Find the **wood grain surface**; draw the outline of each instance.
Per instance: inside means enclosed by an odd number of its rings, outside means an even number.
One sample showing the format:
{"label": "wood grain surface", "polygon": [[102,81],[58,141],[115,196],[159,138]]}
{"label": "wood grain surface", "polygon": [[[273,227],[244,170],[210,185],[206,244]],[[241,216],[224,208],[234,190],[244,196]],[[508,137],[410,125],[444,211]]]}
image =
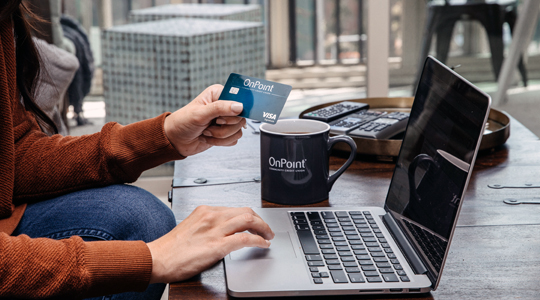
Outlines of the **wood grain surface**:
{"label": "wood grain surface", "polygon": [[[503,199],[512,198],[522,199],[537,197],[540,189],[492,189],[487,186],[494,183],[506,185],[532,183],[540,184],[540,142],[536,136],[516,120],[511,118],[511,135],[506,144],[479,154],[474,169],[471,181],[467,190],[449,255],[439,288],[428,294],[412,296],[396,295],[331,297],[337,299],[459,299],[540,299],[540,205],[508,205],[503,203]],[[247,129],[237,146],[228,148],[216,147],[190,158],[175,163],[175,178],[203,177],[208,178],[251,178],[259,175],[259,137]],[[395,163],[379,161],[371,157],[358,157],[349,169],[336,181],[328,200],[311,206],[353,207],[358,206],[383,206]],[[244,183],[198,187],[174,188],[172,208],[179,223],[198,205],[265,207],[283,207],[260,199],[260,183]],[[170,284],[169,299],[228,299],[222,262],[218,262],[214,267],[187,281]],[[347,153],[336,152],[330,157],[331,169],[336,170],[346,159]]]}

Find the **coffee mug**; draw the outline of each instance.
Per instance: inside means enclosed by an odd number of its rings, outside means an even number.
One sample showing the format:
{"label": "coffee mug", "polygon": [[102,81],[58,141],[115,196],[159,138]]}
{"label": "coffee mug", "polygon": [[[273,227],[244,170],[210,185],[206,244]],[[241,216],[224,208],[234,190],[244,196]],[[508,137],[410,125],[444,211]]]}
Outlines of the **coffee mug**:
{"label": "coffee mug", "polygon": [[[434,158],[426,154],[420,154],[414,158],[408,169],[409,187],[410,196],[408,205],[405,210],[405,214],[415,220],[421,220],[421,224],[430,228],[444,237],[448,237],[451,229],[453,220],[459,206],[460,199],[463,186],[466,182],[470,165],[445,151],[438,149]],[[421,165],[425,166],[425,172],[419,172]]]}
{"label": "coffee mug", "polygon": [[[279,120],[275,125],[266,123],[260,126],[261,138],[261,189],[262,199],[270,202],[291,205],[300,205],[314,203],[328,199],[329,192],[337,178],[352,164],[356,154],[356,145],[353,139],[347,136],[341,136],[329,137],[330,126],[326,123],[312,120],[296,119]],[[345,142],[351,147],[351,153],[346,163],[333,174],[329,176],[329,150],[338,142]]]}

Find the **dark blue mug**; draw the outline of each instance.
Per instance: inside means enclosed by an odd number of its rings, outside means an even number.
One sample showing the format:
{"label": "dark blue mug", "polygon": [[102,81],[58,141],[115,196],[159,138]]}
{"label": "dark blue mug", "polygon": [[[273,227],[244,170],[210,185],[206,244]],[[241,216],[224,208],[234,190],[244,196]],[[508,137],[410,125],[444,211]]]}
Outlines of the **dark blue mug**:
{"label": "dark blue mug", "polygon": [[[347,136],[341,136],[329,137],[330,126],[326,123],[318,121],[301,119],[288,119],[280,120],[275,124],[264,124],[260,126],[261,138],[261,191],[262,199],[270,202],[291,205],[301,205],[315,203],[328,199],[329,192],[337,179],[353,163],[356,153],[356,145],[353,139]],[[338,142],[345,142],[350,146],[351,152],[347,161],[333,174],[329,176],[329,157],[330,149]]]}
{"label": "dark blue mug", "polygon": [[405,215],[410,218],[433,230],[442,236],[448,238],[461,200],[463,187],[466,183],[470,166],[469,164],[445,151],[438,149],[434,157],[426,154],[420,154],[413,159],[408,169],[409,187],[410,196],[408,205],[405,210]]}

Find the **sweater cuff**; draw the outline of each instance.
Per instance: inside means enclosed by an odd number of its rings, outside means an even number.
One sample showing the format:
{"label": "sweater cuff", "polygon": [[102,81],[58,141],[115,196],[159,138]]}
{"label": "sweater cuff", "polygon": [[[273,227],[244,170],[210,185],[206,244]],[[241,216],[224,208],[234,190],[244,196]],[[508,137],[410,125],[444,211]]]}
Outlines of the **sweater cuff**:
{"label": "sweater cuff", "polygon": [[147,246],[143,241],[98,241],[96,242],[86,242],[85,256],[85,261],[90,277],[89,297],[132,291],[142,292],[146,290],[150,280],[152,269],[152,257],[150,251]]}
{"label": "sweater cuff", "polygon": [[116,151],[115,156],[125,173],[134,180],[144,171],[170,161],[179,160],[185,158],[173,146],[165,134],[164,129],[164,124],[165,118],[171,113],[164,113],[161,115],[153,118],[123,126],[116,124],[119,130],[115,132],[115,137],[111,139],[112,147]]}

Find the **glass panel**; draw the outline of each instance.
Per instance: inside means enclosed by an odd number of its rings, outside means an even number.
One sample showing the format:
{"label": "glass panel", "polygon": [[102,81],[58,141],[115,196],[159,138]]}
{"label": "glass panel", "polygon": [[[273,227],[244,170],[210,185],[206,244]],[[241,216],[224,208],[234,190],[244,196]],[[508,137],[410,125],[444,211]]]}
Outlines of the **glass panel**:
{"label": "glass panel", "polygon": [[336,20],[335,16],[336,4],[336,0],[325,0],[323,5],[324,13],[324,27],[320,29],[324,31],[324,41],[322,41],[324,44],[324,60],[337,60],[336,33]]}
{"label": "glass panel", "polygon": [[80,8],[80,0],[76,1],[66,1],[63,6],[63,14],[65,14],[77,19],[78,20],[80,21],[79,10],[80,12],[79,6]]}
{"label": "glass panel", "polygon": [[403,28],[402,24],[403,12],[403,0],[391,0],[390,5],[390,38],[389,57],[400,57],[403,51],[402,47],[403,43]]}
{"label": "glass panel", "polygon": [[531,55],[539,55],[540,53],[540,20],[538,21],[536,25],[534,31],[531,42],[529,45],[528,50],[528,54]]}
{"label": "glass panel", "polygon": [[357,63],[360,57],[359,44],[360,37],[359,32],[359,22],[361,22],[361,18],[359,16],[359,7],[360,1],[354,0],[340,0],[340,29],[341,31],[339,39],[340,45],[340,53],[339,57],[344,63],[351,60],[351,59]]}
{"label": "glass panel", "polygon": [[[223,1],[227,4],[245,4],[244,0],[225,0],[227,1]],[[211,2],[209,1],[208,1],[209,3]]]}
{"label": "glass panel", "polygon": [[123,1],[112,1],[113,26],[114,25],[119,25],[126,24],[127,22],[127,15],[128,17],[130,3],[127,3],[129,2],[125,0]]}
{"label": "glass panel", "polygon": [[296,1],[296,38],[297,60],[314,60],[314,41],[315,37],[314,33],[315,19],[315,8],[314,1]]}
{"label": "glass panel", "polygon": [[153,2],[152,0],[131,0],[131,1],[132,10],[147,8],[152,6]]}
{"label": "glass panel", "polygon": [[[92,25],[98,27],[99,27],[100,21],[99,3],[97,2],[100,0],[92,0]],[[65,1],[64,4],[65,6]]]}

